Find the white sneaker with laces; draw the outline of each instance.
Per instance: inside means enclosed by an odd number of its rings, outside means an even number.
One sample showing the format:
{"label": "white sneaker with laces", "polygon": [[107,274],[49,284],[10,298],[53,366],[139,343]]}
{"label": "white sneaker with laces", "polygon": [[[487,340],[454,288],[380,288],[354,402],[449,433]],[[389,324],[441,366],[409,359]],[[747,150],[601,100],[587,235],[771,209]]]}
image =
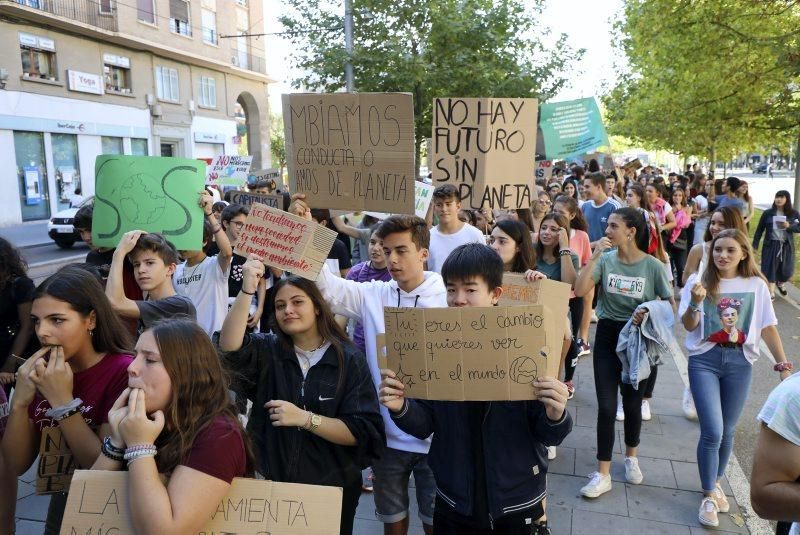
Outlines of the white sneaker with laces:
{"label": "white sneaker with laces", "polygon": [[548,460],[552,460],[556,459],[557,455],[557,451],[556,446],[547,446],[547,456]]}
{"label": "white sneaker with laces", "polygon": [[598,472],[590,473],[590,482],[579,490],[582,496],[589,498],[596,498],[607,492],[609,492],[612,488],[611,478],[610,475],[604,475]]}
{"label": "white sneaker with laces", "polygon": [[616,412],[616,417],[615,417],[617,421],[624,421],[625,417],[624,412],[622,401],[623,400],[619,399],[618,400]]}
{"label": "white sneaker with laces", "polygon": [[645,421],[650,421],[652,418],[650,407],[648,400],[644,400],[642,401],[641,410],[642,420]]}
{"label": "white sneaker with laces", "polygon": [[718,515],[719,509],[714,499],[706,496],[703,499],[700,506],[698,517],[699,522],[705,526],[716,527],[719,525]]}
{"label": "white sneaker with laces", "polygon": [[640,484],[643,480],[643,475],[639,466],[638,459],[635,457],[625,457],[625,473],[626,481],[632,484]]}
{"label": "white sneaker with laces", "polygon": [[686,418],[690,420],[697,420],[698,418],[692,394],[690,388],[686,387],[684,391],[682,406],[683,412]]}

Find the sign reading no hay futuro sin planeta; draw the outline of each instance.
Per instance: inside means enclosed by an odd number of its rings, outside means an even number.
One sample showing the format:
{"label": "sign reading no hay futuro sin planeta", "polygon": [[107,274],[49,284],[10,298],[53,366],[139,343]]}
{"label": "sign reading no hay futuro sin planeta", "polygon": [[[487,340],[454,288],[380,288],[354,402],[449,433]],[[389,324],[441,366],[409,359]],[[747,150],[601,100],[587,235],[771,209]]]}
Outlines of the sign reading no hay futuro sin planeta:
{"label": "sign reading no hay futuro sin planeta", "polygon": [[454,184],[459,190],[462,202],[472,208],[510,209],[529,208],[535,197],[534,178],[538,108],[536,99],[522,98],[441,98],[434,100],[432,137],[433,155],[432,179],[435,186],[447,183]]}
{"label": "sign reading no hay futuro sin planeta", "polygon": [[204,187],[205,177],[205,162],[195,160],[163,157],[102,155],[96,158],[95,173],[96,179],[94,209],[92,224],[92,241],[95,246],[113,248],[117,246],[123,234],[128,231],[139,230],[161,234],[179,250],[201,250],[204,219],[203,209],[198,205],[199,196]]}
{"label": "sign reading no hay futuro sin planeta", "polygon": [[396,93],[338,93],[334,94],[283,94],[283,112],[289,180],[293,193],[304,193],[312,207],[346,210],[414,214],[415,156],[413,102],[410,94]]}

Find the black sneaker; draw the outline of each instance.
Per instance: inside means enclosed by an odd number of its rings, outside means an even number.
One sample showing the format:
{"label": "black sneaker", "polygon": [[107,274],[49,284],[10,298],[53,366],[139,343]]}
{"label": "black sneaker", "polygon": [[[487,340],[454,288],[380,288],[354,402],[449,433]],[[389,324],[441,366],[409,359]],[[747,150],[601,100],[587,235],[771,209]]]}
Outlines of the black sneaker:
{"label": "black sneaker", "polygon": [[781,295],[784,296],[788,295],[788,291],[786,289],[784,284],[777,284],[776,286]]}
{"label": "black sneaker", "polygon": [[533,530],[531,531],[531,535],[552,535],[549,527],[548,526],[547,521],[541,522],[543,523],[533,525]]}
{"label": "black sneaker", "polygon": [[575,341],[578,349],[578,356],[581,357],[590,354],[591,348],[583,339],[579,338]]}

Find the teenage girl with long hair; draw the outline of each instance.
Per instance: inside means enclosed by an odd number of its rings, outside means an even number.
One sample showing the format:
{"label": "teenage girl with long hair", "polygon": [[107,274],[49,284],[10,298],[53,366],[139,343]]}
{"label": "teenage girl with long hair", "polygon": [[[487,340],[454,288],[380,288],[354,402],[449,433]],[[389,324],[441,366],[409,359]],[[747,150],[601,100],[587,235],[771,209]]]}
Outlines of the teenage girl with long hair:
{"label": "teenage girl with long hair", "polygon": [[[228,491],[234,477],[244,477],[252,472],[252,456],[248,441],[229,395],[229,382],[213,345],[204,330],[192,319],[171,318],[157,323],[141,334],[136,346],[136,357],[128,367],[128,387],[122,392],[109,412],[110,433],[104,439],[100,454],[92,468],[99,470],[123,470],[128,470],[128,504],[136,533],[196,534],[211,517]],[[166,484],[159,479],[160,473],[169,476]]]}
{"label": "teenage girl with long hair", "polygon": [[718,526],[718,512],[728,512],[729,505],[720,484],[733,448],[734,432],[748,395],[752,377],[752,365],[759,356],[759,344],[762,338],[777,362],[774,368],[782,380],[788,378],[793,367],[786,358],[777,328],[777,320],[771,301],[767,282],[757,267],[747,234],[739,230],[727,229],[718,233],[711,243],[711,257],[704,273],[690,276],[682,293],[679,316],[687,331],[686,342],[689,358],[688,366],[689,380],[702,433],[697,448],[698,467],[704,496],[700,504],[699,521],[705,526]]}
{"label": "teenage girl with long hair", "polygon": [[575,288],[576,295],[583,296],[593,286],[599,286],[597,313],[599,319],[596,332],[594,352],[594,375],[598,406],[597,427],[598,471],[592,474],[589,483],[581,489],[581,494],[588,498],[595,498],[611,490],[611,459],[615,438],[615,411],[618,392],[622,391],[624,412],[625,466],[626,480],[632,484],[642,483],[643,476],[638,464],[637,451],[640,440],[643,385],[636,389],[630,384],[621,382],[622,364],[616,352],[619,334],[630,319],[637,326],[644,318],[644,311],[638,306],[651,300],[672,298],[672,288],[668,282],[661,262],[647,253],[650,235],[645,218],[641,211],[631,208],[620,208],[610,215],[604,237],[599,240],[588,265],[580,272]]}
{"label": "teenage girl with long hair", "polygon": [[379,457],[384,447],[385,435],[375,387],[363,353],[351,343],[346,334],[334,320],[334,316],[314,282],[295,276],[280,280],[276,285],[274,294],[275,312],[271,334],[245,334],[250,298],[264,272],[264,264],[255,256],[244,264],[242,289],[225,320],[218,341],[225,362],[233,372],[244,376],[241,394],[254,403],[247,429],[255,445],[258,471],[268,479],[278,481],[342,487],[344,491],[340,530],[344,534],[351,534],[362,483],[361,471]]}
{"label": "teenage girl with long hair", "polygon": [[[3,457],[11,471],[18,477],[29,469],[38,455],[43,430],[57,427],[62,434],[77,467],[90,468],[99,455],[102,438],[109,434],[108,412],[128,383],[127,368],[132,360],[130,354],[132,346],[127,330],[113,310],[97,278],[80,267],[66,266],[45,280],[35,291],[31,311],[35,332],[42,346],[17,371],[16,384],[5,434],[2,445]],[[67,489],[54,489],[46,521],[45,533],[58,533],[63,515]]]}

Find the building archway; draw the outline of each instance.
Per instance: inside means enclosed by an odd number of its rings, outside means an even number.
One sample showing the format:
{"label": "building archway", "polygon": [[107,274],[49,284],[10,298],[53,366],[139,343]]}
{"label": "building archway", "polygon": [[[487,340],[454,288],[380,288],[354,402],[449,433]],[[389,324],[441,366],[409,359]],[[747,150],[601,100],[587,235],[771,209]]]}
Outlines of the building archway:
{"label": "building archway", "polygon": [[252,170],[258,170],[263,168],[262,153],[263,142],[262,135],[262,115],[259,109],[258,103],[251,93],[245,91],[238,96],[237,101],[244,111],[247,136],[247,153],[253,156],[251,167]]}

